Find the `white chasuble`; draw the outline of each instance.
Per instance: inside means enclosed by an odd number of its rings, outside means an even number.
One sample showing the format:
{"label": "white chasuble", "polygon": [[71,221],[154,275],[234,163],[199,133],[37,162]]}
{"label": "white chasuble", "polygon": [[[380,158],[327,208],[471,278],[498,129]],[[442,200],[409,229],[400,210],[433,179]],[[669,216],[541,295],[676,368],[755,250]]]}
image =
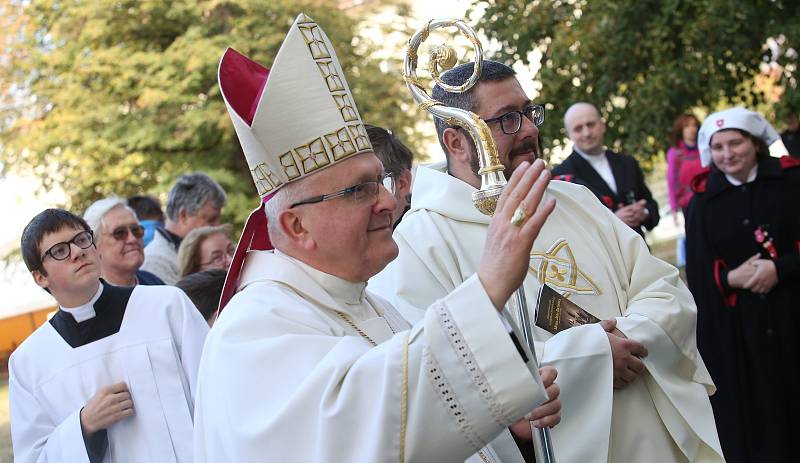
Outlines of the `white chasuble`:
{"label": "white chasuble", "polygon": [[[10,362],[9,397],[14,456],[17,463],[52,462],[78,463],[90,461],[80,424],[80,411],[99,389],[120,382],[127,383],[135,414],[113,424],[106,429],[107,447],[100,457],[104,462],[192,463],[193,407],[197,369],[208,326],[198,311],[182,291],[172,287],[139,285],[131,289],[121,322],[115,333],[73,348],[51,322],[45,322],[13,353]],[[94,306],[98,313],[104,309],[101,298]]]}
{"label": "white chasuble", "polygon": [[[648,347],[649,356],[644,359],[647,371],[622,390],[613,390],[613,363],[607,336],[600,325],[584,325],[553,334],[533,326],[538,359],[558,369],[557,383],[561,386],[562,420],[552,431],[557,458],[560,463],[667,461],[723,461],[708,395],[715,389],[695,345],[696,309],[693,300],[674,267],[650,255],[643,239],[612,214],[584,187],[554,180],[548,188],[545,198],[555,198],[558,204],[535,241],[524,286],[530,310],[535,310],[538,290],[544,282],[601,319],[617,318],[619,330]],[[489,219],[475,209],[470,198],[474,188],[448,174],[420,166],[415,175],[411,208],[393,234],[400,248],[399,257],[377,277],[385,281],[379,287],[394,287],[397,309],[411,321],[424,316],[423,309],[474,275],[481,260]]]}
{"label": "white chasuble", "polygon": [[197,462],[240,462],[273,461],[310,462],[460,462],[493,439],[509,425],[547,399],[539,378],[523,361],[477,278],[470,278],[431,307],[421,321],[411,328],[389,304],[364,290],[364,284],[349,283],[326,276],[277,251],[249,251],[239,289],[210,331],[201,361],[195,419],[195,456]]}

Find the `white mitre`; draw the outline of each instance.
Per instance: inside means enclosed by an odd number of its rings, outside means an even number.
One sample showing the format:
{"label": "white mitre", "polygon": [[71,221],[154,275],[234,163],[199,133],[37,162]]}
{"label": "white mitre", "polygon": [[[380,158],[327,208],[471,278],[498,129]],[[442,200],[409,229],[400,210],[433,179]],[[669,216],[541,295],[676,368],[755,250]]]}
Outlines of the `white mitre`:
{"label": "white mitre", "polygon": [[280,187],[356,154],[372,151],[372,147],[332,44],[322,29],[308,16],[300,13],[291,27],[270,70],[230,48],[223,54],[218,71],[219,85],[262,203],[248,218],[227,277],[220,302],[221,309],[236,291],[239,275],[248,251],[270,249],[264,205]]}

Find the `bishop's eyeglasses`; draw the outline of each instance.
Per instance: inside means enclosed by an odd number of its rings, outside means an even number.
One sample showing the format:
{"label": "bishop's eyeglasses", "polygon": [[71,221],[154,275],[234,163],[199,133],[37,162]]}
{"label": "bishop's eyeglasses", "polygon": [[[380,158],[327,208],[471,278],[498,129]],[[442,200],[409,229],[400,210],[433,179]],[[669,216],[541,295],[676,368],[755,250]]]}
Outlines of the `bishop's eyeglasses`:
{"label": "bishop's eyeglasses", "polygon": [[510,111],[498,117],[483,120],[487,123],[499,122],[503,133],[510,135],[517,133],[521,128],[523,115],[529,119],[536,127],[541,127],[545,119],[545,109],[543,105],[529,105],[521,111]]}
{"label": "bishop's eyeglasses", "polygon": [[59,261],[67,259],[71,254],[71,244],[75,244],[79,249],[86,249],[94,244],[93,235],[92,230],[86,230],[76,234],[71,240],[57,243],[50,247],[41,257],[42,262],[49,254],[54,259]]}
{"label": "bishop's eyeglasses", "polygon": [[393,195],[395,194],[395,183],[394,174],[390,173],[384,173],[378,176],[376,180],[360,183],[332,193],[316,196],[300,201],[291,205],[290,209],[301,205],[319,203],[340,197],[349,198],[353,203],[360,204],[366,203],[370,201],[374,202],[378,198],[379,186],[381,185]]}

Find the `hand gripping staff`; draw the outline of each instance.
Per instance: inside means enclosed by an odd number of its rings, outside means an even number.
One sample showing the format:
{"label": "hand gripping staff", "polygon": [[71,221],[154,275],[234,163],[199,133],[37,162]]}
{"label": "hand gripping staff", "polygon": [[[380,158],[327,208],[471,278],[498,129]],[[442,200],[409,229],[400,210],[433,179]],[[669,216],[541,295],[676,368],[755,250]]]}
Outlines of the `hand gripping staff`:
{"label": "hand gripping staff", "polygon": [[[481,74],[482,60],[482,46],[473,29],[462,20],[454,19],[430,21],[410,38],[404,64],[404,81],[419,106],[450,125],[462,127],[470,134],[477,149],[480,167],[481,185],[480,189],[472,194],[474,205],[481,212],[489,216],[493,215],[500,195],[507,182],[503,173],[504,167],[499,160],[495,143],[487,124],[474,113],[457,108],[446,106],[430,97],[417,78],[416,71],[418,63],[418,48],[428,38],[431,31],[439,28],[454,27],[472,43],[475,54],[474,72],[462,86],[452,86],[445,83],[440,79],[440,73],[453,67],[457,62],[456,52],[450,47],[445,45],[433,47],[430,51],[430,74],[434,81],[447,92],[456,93],[463,93],[477,83]],[[538,368],[532,333],[531,322],[522,285],[512,296],[508,305],[515,310],[522,329],[523,336],[530,350],[534,367]],[[534,429],[533,442],[536,461],[542,463],[556,463],[549,428]]]}

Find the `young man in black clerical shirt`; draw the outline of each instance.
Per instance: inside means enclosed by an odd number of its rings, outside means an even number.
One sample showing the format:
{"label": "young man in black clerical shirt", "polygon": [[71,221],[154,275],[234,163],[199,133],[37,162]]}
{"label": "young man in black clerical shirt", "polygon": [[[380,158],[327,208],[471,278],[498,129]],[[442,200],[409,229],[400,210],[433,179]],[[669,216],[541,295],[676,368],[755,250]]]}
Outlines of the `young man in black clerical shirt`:
{"label": "young man in black clerical shirt", "polygon": [[77,462],[128,461],[192,461],[193,410],[198,362],[208,327],[189,299],[177,288],[162,286],[116,287],[100,279],[100,268],[92,231],[83,219],[65,210],[47,209],[34,217],[22,233],[21,244],[23,259],[37,284],[52,294],[60,306],[54,316],[35,331],[12,355],[9,362],[9,397],[14,458],[16,462],[60,461]]}

